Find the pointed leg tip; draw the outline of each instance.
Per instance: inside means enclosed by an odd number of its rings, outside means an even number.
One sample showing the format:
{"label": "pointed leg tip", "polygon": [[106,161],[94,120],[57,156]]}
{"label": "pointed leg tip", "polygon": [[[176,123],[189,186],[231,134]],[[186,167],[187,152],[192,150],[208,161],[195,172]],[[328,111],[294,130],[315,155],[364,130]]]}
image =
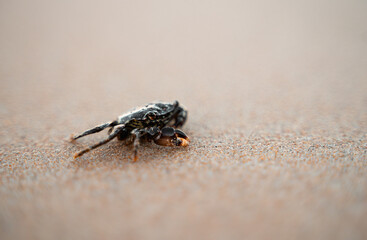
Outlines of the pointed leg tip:
{"label": "pointed leg tip", "polygon": [[69,138],[69,140],[71,143],[75,143],[75,139],[76,140],[73,134],[71,134]]}

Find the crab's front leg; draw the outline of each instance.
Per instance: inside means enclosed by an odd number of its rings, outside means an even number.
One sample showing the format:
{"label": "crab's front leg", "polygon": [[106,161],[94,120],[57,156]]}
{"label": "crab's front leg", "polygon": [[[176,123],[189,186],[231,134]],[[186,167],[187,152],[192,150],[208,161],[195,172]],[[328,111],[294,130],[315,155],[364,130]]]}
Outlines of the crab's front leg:
{"label": "crab's front leg", "polygon": [[149,140],[153,140],[157,145],[166,146],[181,146],[185,147],[189,145],[190,140],[188,136],[182,131],[171,127],[165,127],[161,129],[160,129],[156,127],[153,127],[147,130],[147,136]]}

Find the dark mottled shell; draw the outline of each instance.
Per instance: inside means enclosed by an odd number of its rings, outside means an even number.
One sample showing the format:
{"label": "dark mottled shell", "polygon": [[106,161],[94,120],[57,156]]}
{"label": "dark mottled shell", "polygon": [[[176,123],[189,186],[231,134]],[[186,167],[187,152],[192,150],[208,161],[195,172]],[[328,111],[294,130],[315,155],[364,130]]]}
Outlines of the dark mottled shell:
{"label": "dark mottled shell", "polygon": [[[118,124],[126,124],[127,127],[134,128],[142,128],[150,126],[155,126],[164,125],[171,121],[174,115],[177,113],[179,105],[177,101],[173,103],[169,103],[161,102],[151,103],[141,107],[133,109],[130,111],[118,117]],[[152,120],[146,117],[146,114],[150,112],[154,112],[156,116],[156,119]]]}

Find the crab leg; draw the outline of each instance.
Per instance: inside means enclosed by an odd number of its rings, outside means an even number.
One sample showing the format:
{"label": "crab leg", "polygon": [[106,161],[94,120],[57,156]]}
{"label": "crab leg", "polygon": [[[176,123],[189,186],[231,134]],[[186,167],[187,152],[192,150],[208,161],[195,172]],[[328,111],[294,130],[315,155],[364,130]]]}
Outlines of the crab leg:
{"label": "crab leg", "polygon": [[112,127],[117,125],[118,124],[117,121],[112,121],[114,122],[108,122],[97,126],[82,133],[76,136],[72,137],[72,141],[85,136],[88,135],[99,132],[103,130],[108,127]]}
{"label": "crab leg", "polygon": [[136,162],[138,158],[137,153],[138,153],[138,149],[140,146],[140,140],[143,134],[141,131],[135,131],[131,133],[135,136],[133,144],[134,150],[134,158],[133,162]]}
{"label": "crab leg", "polygon": [[187,119],[187,112],[184,108],[180,107],[178,107],[178,111],[177,113],[174,117],[175,120],[172,126],[175,128],[180,127],[182,127],[186,121]]}
{"label": "crab leg", "polygon": [[124,129],[124,125],[117,127],[116,128],[113,133],[112,133],[104,140],[94,145],[90,146],[87,148],[79,152],[74,155],[74,159],[75,159],[92,150],[98,147],[107,143],[117,136]]}

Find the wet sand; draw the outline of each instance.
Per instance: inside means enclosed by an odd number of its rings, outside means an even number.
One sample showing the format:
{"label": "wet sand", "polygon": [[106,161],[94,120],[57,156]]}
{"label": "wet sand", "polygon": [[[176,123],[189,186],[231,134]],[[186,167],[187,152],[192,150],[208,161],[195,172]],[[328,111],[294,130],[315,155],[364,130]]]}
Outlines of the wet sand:
{"label": "wet sand", "polygon": [[[0,2],[0,239],[367,239],[367,233],[367,28],[367,4],[358,1],[335,5],[334,1],[296,3],[292,1],[247,3],[242,1],[205,2],[163,1],[114,2],[68,1],[50,3],[46,1]],[[131,108],[156,100],[173,101],[177,99],[189,110],[189,118],[183,129],[192,140],[188,148],[167,148],[144,142],[139,151],[139,162],[132,163],[133,149],[116,140],[73,161],[72,154],[106,137],[106,131],[83,138],[73,144],[68,141],[69,136],[101,123],[110,121]]]}

